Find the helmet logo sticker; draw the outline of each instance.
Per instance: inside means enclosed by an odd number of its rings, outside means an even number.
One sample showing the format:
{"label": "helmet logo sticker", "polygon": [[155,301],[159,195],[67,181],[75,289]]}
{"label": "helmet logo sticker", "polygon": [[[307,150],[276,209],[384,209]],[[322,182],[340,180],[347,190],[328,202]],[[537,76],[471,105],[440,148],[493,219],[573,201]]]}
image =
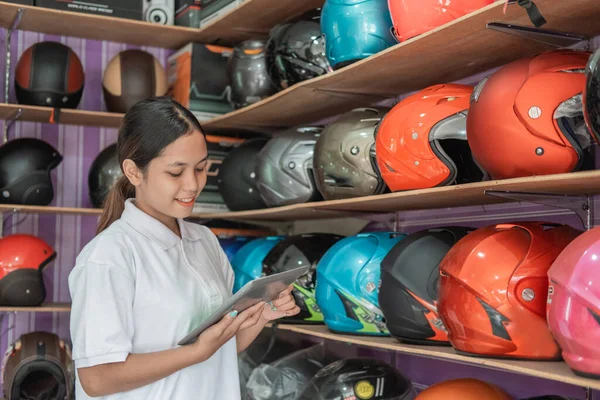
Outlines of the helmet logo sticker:
{"label": "helmet logo sticker", "polygon": [[368,282],[366,285],[366,290],[370,293],[371,293],[376,289],[376,285],[372,282]]}
{"label": "helmet logo sticker", "polygon": [[541,117],[542,112],[541,108],[540,108],[536,106],[532,106],[528,111],[528,113],[529,117],[533,119],[537,119]]}
{"label": "helmet logo sticker", "polygon": [[370,399],[374,396],[375,392],[375,388],[374,387],[370,382],[363,380],[356,383],[354,390],[356,395],[359,399],[365,400]]}

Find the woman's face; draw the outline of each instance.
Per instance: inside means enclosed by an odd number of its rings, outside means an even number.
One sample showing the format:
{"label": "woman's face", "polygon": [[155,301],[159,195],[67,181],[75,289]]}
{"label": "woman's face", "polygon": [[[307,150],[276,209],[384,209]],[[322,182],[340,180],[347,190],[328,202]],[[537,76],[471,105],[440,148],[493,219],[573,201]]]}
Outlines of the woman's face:
{"label": "woman's face", "polygon": [[207,174],[206,170],[208,154],[206,141],[203,135],[196,130],[189,134],[181,137],[165,148],[159,156],[151,161],[142,179],[136,187],[136,206],[147,213],[170,227],[174,223],[173,218],[188,218],[192,212],[195,200],[206,184]]}

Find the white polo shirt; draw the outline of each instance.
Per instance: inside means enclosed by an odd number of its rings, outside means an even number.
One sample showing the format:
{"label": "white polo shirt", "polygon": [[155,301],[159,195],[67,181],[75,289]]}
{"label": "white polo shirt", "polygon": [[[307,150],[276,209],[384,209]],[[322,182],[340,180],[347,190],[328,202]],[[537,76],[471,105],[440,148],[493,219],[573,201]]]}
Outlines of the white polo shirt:
{"label": "white polo shirt", "polygon": [[[234,278],[231,266],[215,235],[207,227],[179,220],[181,239],[163,224],[139,209],[128,199],[121,218],[87,244],[76,259],[76,265],[69,276],[69,287],[72,300],[71,324],[72,354],[76,368],[126,361],[128,354],[154,352],[177,347],[177,342],[222,304],[225,299],[231,296]],[[138,389],[94,399],[117,400],[168,400],[211,399],[240,400],[236,342],[234,337],[206,361],[181,370],[161,380]],[[83,390],[77,377],[76,386],[76,400],[92,399]]]}

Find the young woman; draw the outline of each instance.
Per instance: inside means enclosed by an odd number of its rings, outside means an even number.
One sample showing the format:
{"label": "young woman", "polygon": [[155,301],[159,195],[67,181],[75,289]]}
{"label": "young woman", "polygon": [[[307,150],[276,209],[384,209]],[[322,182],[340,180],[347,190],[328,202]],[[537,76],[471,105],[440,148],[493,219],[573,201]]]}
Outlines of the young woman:
{"label": "young woman", "polygon": [[93,398],[139,400],[217,399],[236,400],[240,398],[236,353],[243,351],[257,336],[268,321],[299,313],[289,287],[271,304],[260,303],[239,314],[233,312],[202,333],[194,344],[178,347],[177,342],[232,295],[233,271],[214,234],[208,228],[182,220],[191,214],[194,202],[206,183],[207,145],[201,126],[191,112],[176,102],[166,98],[155,98],[138,103],[126,113],[118,138],[118,157],[124,176],[115,186],[107,198],[96,236],[81,252],[69,277],[69,286],[72,299],[71,326],[72,354],[77,372],[76,400]]}

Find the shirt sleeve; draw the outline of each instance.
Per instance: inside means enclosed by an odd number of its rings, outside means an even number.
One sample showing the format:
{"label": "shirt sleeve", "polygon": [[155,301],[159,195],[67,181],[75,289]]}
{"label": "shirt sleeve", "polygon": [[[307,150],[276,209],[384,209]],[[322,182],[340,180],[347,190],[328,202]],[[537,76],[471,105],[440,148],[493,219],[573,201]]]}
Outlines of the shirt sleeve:
{"label": "shirt sleeve", "polygon": [[116,266],[88,262],[74,268],[69,277],[69,288],[72,300],[72,308],[70,325],[73,348],[72,354],[76,368],[88,367],[102,364],[125,361],[132,350],[132,338],[134,333],[133,314],[134,282],[125,270]]}
{"label": "shirt sleeve", "polygon": [[231,295],[233,293],[234,277],[234,272],[229,260],[226,254],[217,240],[216,245],[218,249],[219,257],[221,266],[224,270],[225,276],[225,281],[227,285],[227,289]]}

